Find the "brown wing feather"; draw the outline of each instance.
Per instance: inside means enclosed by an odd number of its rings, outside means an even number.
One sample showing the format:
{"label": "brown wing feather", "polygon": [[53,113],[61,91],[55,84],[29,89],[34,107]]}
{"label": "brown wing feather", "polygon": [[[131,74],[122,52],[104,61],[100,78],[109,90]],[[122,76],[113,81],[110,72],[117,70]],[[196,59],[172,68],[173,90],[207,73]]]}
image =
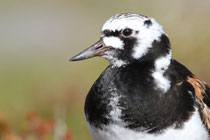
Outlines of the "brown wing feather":
{"label": "brown wing feather", "polygon": [[188,77],[187,81],[194,87],[196,99],[196,102],[199,108],[199,112],[204,125],[205,125],[209,133],[210,133],[210,105],[209,107],[210,102],[210,98],[209,94],[210,94],[209,88],[205,82],[203,82],[196,77]]}

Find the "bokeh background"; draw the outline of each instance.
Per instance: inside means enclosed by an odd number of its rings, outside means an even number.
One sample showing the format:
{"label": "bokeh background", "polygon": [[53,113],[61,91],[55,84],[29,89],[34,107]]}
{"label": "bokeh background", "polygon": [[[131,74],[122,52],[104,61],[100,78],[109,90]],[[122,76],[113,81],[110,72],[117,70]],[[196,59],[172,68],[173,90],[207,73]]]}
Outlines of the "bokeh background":
{"label": "bokeh background", "polygon": [[[88,91],[93,83],[108,64],[104,59],[96,58],[79,62],[69,62],[69,58],[86,48],[99,39],[101,27],[108,18],[117,13],[125,12],[140,13],[154,18],[163,26],[171,41],[173,50],[173,57],[189,68],[195,74],[208,83],[210,82],[210,9],[210,0],[154,0],[152,1],[144,0],[62,0],[0,0],[0,138],[6,139],[4,133],[13,135],[17,138],[34,139],[59,139],[60,130],[68,130],[71,140],[91,140],[83,116],[83,109],[85,97]],[[48,135],[41,138],[35,135],[44,135],[51,125],[51,121],[57,124]],[[30,132],[29,137],[25,136]],[[37,122],[41,126],[38,128]]]}

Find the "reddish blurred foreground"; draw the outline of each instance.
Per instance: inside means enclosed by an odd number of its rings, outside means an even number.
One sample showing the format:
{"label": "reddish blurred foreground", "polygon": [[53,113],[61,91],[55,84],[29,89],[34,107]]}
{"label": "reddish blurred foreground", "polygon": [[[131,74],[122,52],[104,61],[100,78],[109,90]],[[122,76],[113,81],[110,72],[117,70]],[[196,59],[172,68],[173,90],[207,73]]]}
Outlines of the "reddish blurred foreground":
{"label": "reddish blurred foreground", "polygon": [[25,123],[22,134],[18,135],[14,132],[12,130],[7,121],[3,116],[4,115],[0,114],[0,140],[73,140],[72,134],[65,124],[62,120],[53,118],[51,119],[45,119],[39,116],[39,115],[32,111],[27,114],[25,118]]}

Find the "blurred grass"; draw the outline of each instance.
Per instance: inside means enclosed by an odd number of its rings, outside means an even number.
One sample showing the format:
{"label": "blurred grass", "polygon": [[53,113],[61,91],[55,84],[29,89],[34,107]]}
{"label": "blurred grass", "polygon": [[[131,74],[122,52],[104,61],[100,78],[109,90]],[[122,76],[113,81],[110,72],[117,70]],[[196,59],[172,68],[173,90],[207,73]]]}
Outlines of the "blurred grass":
{"label": "blurred grass", "polygon": [[135,0],[130,1],[124,0],[110,1],[112,0],[102,1],[92,0],[88,1],[76,0],[59,0],[49,1],[33,0],[29,1],[25,0],[16,0],[10,1],[4,0],[0,0],[0,97],[0,111],[7,119],[15,132],[21,134],[24,122],[24,118],[28,111],[35,110],[42,116],[52,118],[55,106],[62,106],[66,111],[67,124],[73,132],[76,140],[89,140],[90,137],[86,127],[83,115],[83,109],[85,97],[93,83],[108,64],[105,60],[96,58],[75,63],[68,61],[70,57],[87,47],[98,40],[103,23],[111,16],[117,13],[124,12],[131,12],[144,14],[148,16],[153,17],[163,26],[165,31],[169,36],[172,44],[173,52],[173,57],[188,67],[194,73],[206,82],[210,82],[209,70],[210,70],[209,56],[210,48],[210,30],[209,26],[210,20],[210,1],[206,0],[197,1],[195,0],[188,0],[184,1],[180,0],[175,1],[169,0],[143,1]]}

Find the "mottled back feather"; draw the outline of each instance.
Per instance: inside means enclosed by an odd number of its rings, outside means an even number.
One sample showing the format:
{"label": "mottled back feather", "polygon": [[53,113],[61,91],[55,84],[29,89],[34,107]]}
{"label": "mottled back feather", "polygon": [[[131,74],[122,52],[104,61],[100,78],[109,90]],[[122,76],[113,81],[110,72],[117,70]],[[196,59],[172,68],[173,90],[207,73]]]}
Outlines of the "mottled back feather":
{"label": "mottled back feather", "polygon": [[194,87],[196,99],[197,107],[198,105],[200,115],[203,122],[203,123],[210,134],[210,89],[205,82],[204,82],[200,80],[196,77],[188,77],[187,81]]}

